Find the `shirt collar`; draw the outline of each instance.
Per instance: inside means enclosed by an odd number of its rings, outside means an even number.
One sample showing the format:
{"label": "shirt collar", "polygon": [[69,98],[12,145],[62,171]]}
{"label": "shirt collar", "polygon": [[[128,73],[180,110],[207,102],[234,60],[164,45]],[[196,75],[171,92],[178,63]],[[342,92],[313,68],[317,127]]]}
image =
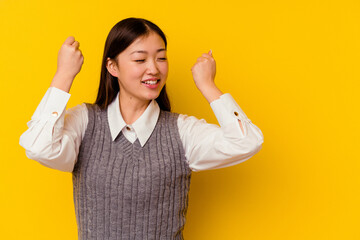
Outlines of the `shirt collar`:
{"label": "shirt collar", "polygon": [[[136,134],[142,147],[143,147],[149,138],[154,129],[158,119],[160,112],[160,108],[157,102],[153,98],[148,106],[141,116],[131,125],[133,128]],[[121,114],[119,103],[119,91],[116,97],[109,105],[107,109],[108,121],[112,138],[113,142],[122,130],[127,125],[123,118]]]}

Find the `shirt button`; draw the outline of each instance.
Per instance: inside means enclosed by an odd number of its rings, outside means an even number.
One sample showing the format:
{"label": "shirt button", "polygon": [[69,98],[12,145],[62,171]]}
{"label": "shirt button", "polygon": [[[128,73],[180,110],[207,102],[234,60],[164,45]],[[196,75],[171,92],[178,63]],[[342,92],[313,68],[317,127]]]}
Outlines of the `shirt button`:
{"label": "shirt button", "polygon": [[58,117],[58,112],[52,112],[52,116],[56,117],[57,115]]}
{"label": "shirt button", "polygon": [[126,126],[126,129],[129,131],[132,129],[128,126]]}
{"label": "shirt button", "polygon": [[239,115],[237,111],[234,111],[234,115],[237,116]]}

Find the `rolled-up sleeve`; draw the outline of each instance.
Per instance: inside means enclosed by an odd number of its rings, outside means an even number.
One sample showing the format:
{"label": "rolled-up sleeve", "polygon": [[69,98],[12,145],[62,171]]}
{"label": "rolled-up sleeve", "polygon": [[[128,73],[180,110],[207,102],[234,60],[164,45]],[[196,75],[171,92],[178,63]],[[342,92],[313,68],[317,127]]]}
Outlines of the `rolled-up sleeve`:
{"label": "rolled-up sleeve", "polygon": [[[251,121],[229,93],[225,93],[215,100],[209,103],[218,121],[219,125],[207,123],[204,119],[197,119],[197,117],[180,114],[178,120],[179,133],[184,147],[187,160],[192,171],[200,171],[227,167],[235,165],[247,160],[259,152],[264,141],[263,132]],[[244,131],[244,133],[241,129],[239,121],[241,121]]]}
{"label": "rolled-up sleeve", "polygon": [[27,123],[28,128],[20,137],[19,143],[25,150],[26,156],[30,159],[36,160],[41,164],[47,167],[67,172],[72,172],[76,160],[86,123],[87,117],[86,106],[82,104],[66,110],[66,106],[71,94],[54,87],[50,87],[45,94],[30,120]]}

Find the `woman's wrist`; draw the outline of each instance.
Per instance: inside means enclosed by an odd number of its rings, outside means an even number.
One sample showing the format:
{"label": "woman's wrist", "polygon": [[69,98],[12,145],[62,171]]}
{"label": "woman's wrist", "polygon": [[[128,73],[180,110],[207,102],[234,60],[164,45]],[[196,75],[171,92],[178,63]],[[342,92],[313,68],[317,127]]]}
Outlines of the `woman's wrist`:
{"label": "woman's wrist", "polygon": [[63,74],[56,72],[56,73],[51,83],[50,87],[55,87],[68,93],[69,93],[72,83],[74,79],[73,77],[69,76],[67,76]]}
{"label": "woman's wrist", "polygon": [[222,95],[224,94],[217,88],[215,84],[214,85],[210,85],[200,88],[199,89],[202,94],[206,99],[209,103],[210,103],[215,100],[220,98],[221,94]]}

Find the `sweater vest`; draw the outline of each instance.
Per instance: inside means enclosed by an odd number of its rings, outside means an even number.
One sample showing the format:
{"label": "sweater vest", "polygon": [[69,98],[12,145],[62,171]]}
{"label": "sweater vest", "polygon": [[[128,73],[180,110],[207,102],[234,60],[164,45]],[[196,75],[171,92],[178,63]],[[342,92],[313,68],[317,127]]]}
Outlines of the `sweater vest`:
{"label": "sweater vest", "polygon": [[138,139],[133,143],[129,142],[121,132],[113,142],[111,137],[107,114],[107,109],[102,110],[95,104],[86,103],[88,111],[88,124],[79,151],[78,157],[72,173],[73,189],[73,195],[79,240],[97,239],[101,240],[130,239],[183,239],[183,233],[188,205],[188,193],[190,188],[191,170],[187,161],[177,126],[178,113],[161,110],[157,123],[151,135],[142,148]]}

